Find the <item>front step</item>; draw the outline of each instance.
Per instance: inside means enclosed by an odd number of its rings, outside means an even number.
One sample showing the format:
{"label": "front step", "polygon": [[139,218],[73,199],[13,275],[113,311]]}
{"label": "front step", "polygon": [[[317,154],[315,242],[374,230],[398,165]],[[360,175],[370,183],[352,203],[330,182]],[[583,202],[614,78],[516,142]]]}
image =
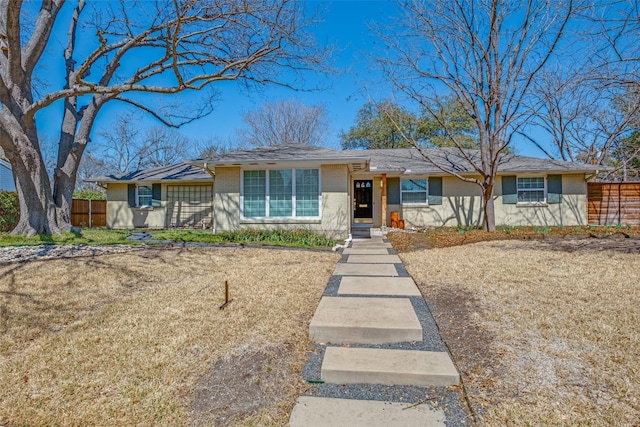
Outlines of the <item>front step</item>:
{"label": "front step", "polygon": [[347,343],[378,344],[413,341],[422,341],[422,327],[409,299],[405,298],[337,297],[322,297],[317,309],[310,323],[309,332],[310,339],[319,343]]}
{"label": "front step", "polygon": [[292,427],[384,427],[393,426],[414,427],[445,426],[445,415],[442,409],[432,409],[428,404],[412,405],[405,403],[378,401],[343,399],[301,396],[294,407],[288,424]]}
{"label": "front step", "polygon": [[324,382],[337,384],[358,383],[390,385],[438,386],[451,386],[459,383],[459,375],[448,354],[444,352],[437,352],[406,350],[328,347],[325,353],[321,370],[321,378]]}

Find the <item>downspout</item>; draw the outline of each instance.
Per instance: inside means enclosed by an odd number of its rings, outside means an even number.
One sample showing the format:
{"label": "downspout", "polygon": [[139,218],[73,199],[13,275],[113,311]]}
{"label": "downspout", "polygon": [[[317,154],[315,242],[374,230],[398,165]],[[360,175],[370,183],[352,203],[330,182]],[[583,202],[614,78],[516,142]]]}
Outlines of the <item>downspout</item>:
{"label": "downspout", "polygon": [[213,181],[213,195],[214,199],[212,201],[212,234],[215,234],[215,214],[214,216],[215,210],[215,172],[209,169],[208,165],[209,164],[205,162],[203,165],[203,169],[212,177]]}

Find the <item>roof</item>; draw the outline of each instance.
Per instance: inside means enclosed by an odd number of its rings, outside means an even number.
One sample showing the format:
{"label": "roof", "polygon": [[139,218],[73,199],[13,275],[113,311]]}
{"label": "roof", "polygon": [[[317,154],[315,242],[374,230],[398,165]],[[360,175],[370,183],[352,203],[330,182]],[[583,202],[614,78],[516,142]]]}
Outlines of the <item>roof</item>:
{"label": "roof", "polygon": [[131,182],[151,182],[174,181],[212,181],[212,177],[207,172],[201,168],[185,162],[174,165],[157,167],[130,172],[96,177],[85,180],[91,182],[120,182],[124,183]]}
{"label": "roof", "polygon": [[[222,154],[214,157],[183,162],[176,165],[151,168],[122,174],[109,175],[88,179],[91,182],[151,182],[174,181],[212,181],[211,177],[203,168],[213,170],[217,167],[260,165],[298,165],[306,163],[315,164],[347,164],[352,172],[388,173],[394,175],[444,175],[448,174],[430,162],[415,148],[401,149],[346,150],[338,151],[316,146],[297,144],[283,144],[283,145],[259,147],[249,150],[240,150]],[[499,167],[499,174],[521,173],[592,173],[609,169],[607,167],[508,154],[501,157]],[[431,148],[421,150],[424,154],[445,170],[465,175],[477,173],[465,155],[474,162],[480,163],[480,150],[466,150],[464,155],[456,148]]]}
{"label": "roof", "polygon": [[9,170],[11,170],[11,166],[9,162],[5,161],[5,160],[0,158],[0,166],[1,166]]}
{"label": "roof", "polygon": [[[438,148],[422,149],[424,156],[415,148],[403,149],[346,150],[345,153],[366,153],[370,159],[370,171],[381,173],[416,174],[427,174],[446,175],[446,173],[431,162],[425,159],[425,156],[429,158],[443,169],[460,174],[472,174],[477,173],[475,169],[465,155],[476,164],[480,164],[480,150],[465,150],[464,155],[456,148]],[[544,172],[567,173],[590,173],[609,169],[603,166],[594,165],[506,154],[500,158],[498,170],[500,174],[511,173],[535,173]]]}
{"label": "roof", "polygon": [[225,153],[215,157],[190,161],[189,163],[202,167],[206,164],[210,168],[230,166],[257,165],[275,163],[301,163],[299,162],[330,164],[349,164],[352,170],[360,170],[366,168],[369,158],[368,154],[363,151],[357,152],[339,151],[306,144],[281,144],[279,145],[259,147],[249,150],[241,150]]}

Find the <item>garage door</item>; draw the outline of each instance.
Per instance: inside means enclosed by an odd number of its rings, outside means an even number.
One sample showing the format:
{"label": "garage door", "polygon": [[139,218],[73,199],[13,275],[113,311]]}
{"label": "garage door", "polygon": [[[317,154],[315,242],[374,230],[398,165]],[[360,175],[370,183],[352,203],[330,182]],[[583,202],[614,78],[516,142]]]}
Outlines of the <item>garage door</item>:
{"label": "garage door", "polygon": [[167,227],[172,228],[176,227],[181,228],[209,228],[212,226],[213,208],[213,185],[169,185],[167,188],[167,199],[168,203],[167,216]]}

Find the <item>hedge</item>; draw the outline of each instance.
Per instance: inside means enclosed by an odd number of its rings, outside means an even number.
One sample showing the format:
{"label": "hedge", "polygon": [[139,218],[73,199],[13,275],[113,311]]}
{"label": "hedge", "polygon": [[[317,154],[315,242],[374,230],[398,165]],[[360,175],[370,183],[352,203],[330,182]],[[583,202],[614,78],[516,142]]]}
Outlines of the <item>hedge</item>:
{"label": "hedge", "polygon": [[0,191],[0,231],[5,232],[13,230],[19,221],[19,203],[17,193],[18,192]]}

